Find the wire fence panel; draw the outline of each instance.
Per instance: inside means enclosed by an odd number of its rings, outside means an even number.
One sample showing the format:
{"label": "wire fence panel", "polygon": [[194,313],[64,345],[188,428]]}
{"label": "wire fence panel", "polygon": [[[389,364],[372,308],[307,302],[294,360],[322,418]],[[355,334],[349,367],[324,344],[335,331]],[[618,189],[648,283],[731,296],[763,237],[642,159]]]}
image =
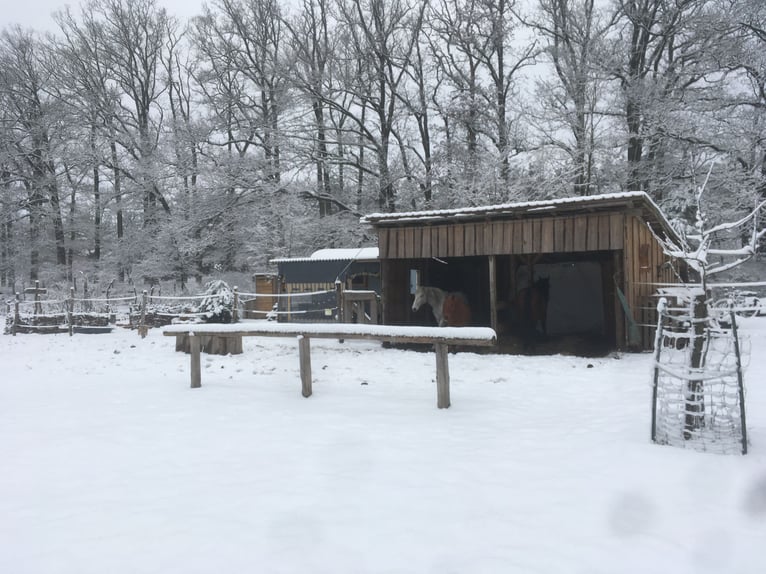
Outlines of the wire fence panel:
{"label": "wire fence panel", "polygon": [[[738,336],[734,313],[730,312],[731,328],[724,328],[713,318],[697,318],[687,309],[678,308],[670,309],[663,298],[658,306],[659,315],[655,352],[652,413],[652,440],[659,444],[726,454],[747,453],[743,374],[743,357],[749,358],[750,339]],[[704,321],[701,329],[694,323]]]}

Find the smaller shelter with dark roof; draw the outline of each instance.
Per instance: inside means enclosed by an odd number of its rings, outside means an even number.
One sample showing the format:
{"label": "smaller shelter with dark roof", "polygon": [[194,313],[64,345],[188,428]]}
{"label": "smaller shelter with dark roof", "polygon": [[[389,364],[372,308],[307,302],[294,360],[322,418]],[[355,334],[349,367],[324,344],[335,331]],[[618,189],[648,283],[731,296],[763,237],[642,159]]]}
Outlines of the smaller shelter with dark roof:
{"label": "smaller shelter with dark roof", "polygon": [[550,286],[547,314],[547,340],[565,343],[551,350],[567,352],[566,341],[579,346],[585,341],[600,349],[650,349],[653,344],[653,327],[656,317],[654,294],[658,283],[676,283],[685,271],[682,264],[665,255],[656,237],[677,235],[657,205],[643,191],[465,208],[398,213],[375,213],[361,219],[375,228],[378,235],[384,324],[426,324],[432,321],[428,310],[411,311],[415,285],[426,285],[463,293],[471,305],[474,324],[494,327],[501,343],[513,340],[514,318],[508,311],[519,292],[540,277],[548,277]]}
{"label": "smaller shelter with dark roof", "polygon": [[[280,320],[321,321],[334,320],[331,311],[337,305],[335,287],[336,280],[340,281],[344,290],[374,291],[380,295],[380,266],[377,247],[363,247],[361,248],[319,249],[307,257],[285,258],[274,258],[269,262],[277,265],[279,293],[291,297],[282,297],[279,304]],[[308,293],[313,295],[299,296]]]}

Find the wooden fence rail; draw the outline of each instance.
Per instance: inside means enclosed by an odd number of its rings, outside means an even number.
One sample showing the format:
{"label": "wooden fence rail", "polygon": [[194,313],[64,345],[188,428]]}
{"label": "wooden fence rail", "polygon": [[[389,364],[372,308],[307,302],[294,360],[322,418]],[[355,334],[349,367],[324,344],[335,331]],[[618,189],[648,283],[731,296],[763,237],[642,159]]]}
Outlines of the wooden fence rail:
{"label": "wooden fence rail", "polygon": [[201,387],[200,336],[243,337],[254,336],[295,338],[298,342],[300,371],[303,397],[309,397],[312,393],[310,338],[333,339],[360,339],[402,344],[407,343],[433,344],[436,356],[437,402],[438,409],[450,407],[448,346],[492,346],[496,344],[496,335],[494,330],[484,327],[446,327],[392,326],[364,324],[288,323],[250,323],[231,325],[212,324],[196,325],[173,325],[163,328],[163,336],[188,337],[190,341],[191,388]]}

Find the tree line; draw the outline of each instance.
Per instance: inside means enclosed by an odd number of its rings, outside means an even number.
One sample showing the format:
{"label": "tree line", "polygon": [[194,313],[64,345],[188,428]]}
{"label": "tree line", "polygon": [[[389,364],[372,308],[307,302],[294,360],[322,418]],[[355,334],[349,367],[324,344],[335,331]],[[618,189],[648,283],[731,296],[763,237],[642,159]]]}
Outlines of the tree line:
{"label": "tree line", "polygon": [[766,4],[758,0],[302,0],[297,5],[276,0],[215,0],[190,21],[180,22],[152,0],[89,0],[55,13],[56,31],[50,34],[8,25],[0,34],[0,288],[31,280],[70,281],[79,273],[105,279],[186,280],[220,271],[262,269],[270,257],[306,254],[317,247],[364,245],[373,239],[357,219],[363,213],[452,207],[635,190],[646,191],[673,219],[692,219],[697,187],[714,163],[707,182],[707,213],[723,219],[745,213],[766,196]]}

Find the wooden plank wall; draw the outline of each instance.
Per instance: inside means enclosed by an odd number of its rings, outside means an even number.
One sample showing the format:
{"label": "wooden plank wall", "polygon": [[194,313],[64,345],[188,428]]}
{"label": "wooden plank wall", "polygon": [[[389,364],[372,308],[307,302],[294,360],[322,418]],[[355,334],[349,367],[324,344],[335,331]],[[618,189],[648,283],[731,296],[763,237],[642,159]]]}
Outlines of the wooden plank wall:
{"label": "wooden plank wall", "polygon": [[[261,296],[260,295],[274,294],[276,290],[276,276],[270,276],[268,277],[256,277],[255,282],[255,292],[259,295],[253,302],[253,309],[265,313],[271,311],[277,298]],[[259,314],[261,318],[264,315]]]}
{"label": "wooden plank wall", "polygon": [[378,227],[380,259],[417,259],[435,257],[451,257],[574,252],[617,250],[623,249],[625,220],[625,214],[614,213],[502,221],[473,222],[450,224],[412,226],[391,228]]}
{"label": "wooden plank wall", "polygon": [[664,252],[645,222],[640,217],[628,216],[624,230],[624,241],[625,245],[623,266],[625,278],[625,295],[632,311],[634,321],[639,325],[641,337],[640,346],[646,350],[653,348],[657,316],[656,309],[657,299],[655,295],[658,283],[675,283],[677,279],[670,265],[665,265],[671,260]]}
{"label": "wooden plank wall", "polygon": [[[612,251],[622,253],[622,261],[615,259],[613,267],[616,271],[621,265],[623,273],[616,278],[626,297],[635,321],[640,327],[640,349],[651,349],[654,341],[654,326],[656,322],[656,283],[673,283],[678,280],[668,264],[668,258],[639,214],[627,212],[601,214],[588,214],[566,217],[541,217],[534,219],[477,222],[399,227],[395,228],[378,227],[380,261],[410,259],[415,261],[435,257],[451,257]],[[626,347],[628,327],[621,305],[614,303],[617,322],[615,333],[620,347]]]}

